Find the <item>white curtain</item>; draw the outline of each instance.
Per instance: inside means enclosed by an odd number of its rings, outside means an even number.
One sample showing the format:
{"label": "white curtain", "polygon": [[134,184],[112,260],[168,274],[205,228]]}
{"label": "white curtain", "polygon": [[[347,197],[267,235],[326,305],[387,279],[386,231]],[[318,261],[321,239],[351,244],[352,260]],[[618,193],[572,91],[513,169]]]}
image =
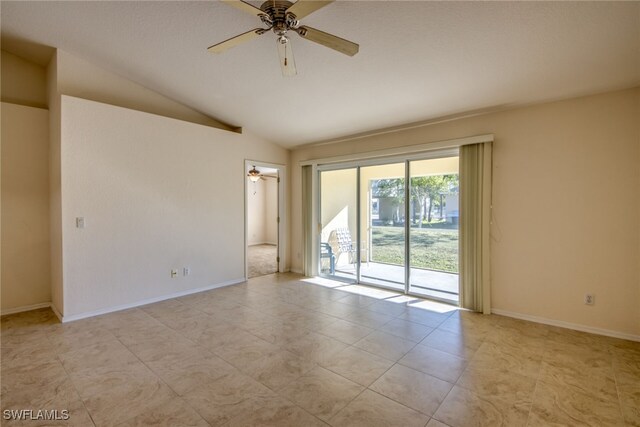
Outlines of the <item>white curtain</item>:
{"label": "white curtain", "polygon": [[490,267],[490,241],[492,142],[483,143],[460,146],[460,218],[460,281],[461,303],[462,307],[490,315],[491,306],[490,295],[491,284]]}

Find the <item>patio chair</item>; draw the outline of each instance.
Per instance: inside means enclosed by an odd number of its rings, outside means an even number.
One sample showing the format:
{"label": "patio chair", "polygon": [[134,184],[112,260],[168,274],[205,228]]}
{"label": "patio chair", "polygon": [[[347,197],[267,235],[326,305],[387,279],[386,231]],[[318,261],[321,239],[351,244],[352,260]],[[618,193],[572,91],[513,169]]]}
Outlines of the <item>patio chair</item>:
{"label": "patio chair", "polygon": [[357,249],[355,244],[352,240],[350,231],[346,228],[338,228],[330,232],[328,241],[335,255],[336,263],[342,254],[348,254],[348,263],[350,264],[354,263],[357,255]]}
{"label": "patio chair", "polygon": [[335,271],[336,257],[330,244],[328,243],[322,242],[320,243],[321,247],[321,259],[326,258],[330,259],[329,260],[330,268],[330,274],[335,274]]}

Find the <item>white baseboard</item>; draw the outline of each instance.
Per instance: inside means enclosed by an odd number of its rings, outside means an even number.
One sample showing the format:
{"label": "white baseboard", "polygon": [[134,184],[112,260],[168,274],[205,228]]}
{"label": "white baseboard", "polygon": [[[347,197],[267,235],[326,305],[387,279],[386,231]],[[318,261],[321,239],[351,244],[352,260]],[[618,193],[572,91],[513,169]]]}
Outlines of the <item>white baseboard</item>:
{"label": "white baseboard", "polygon": [[535,316],[513,312],[505,310],[491,308],[491,313],[528,321],[575,330],[585,332],[612,337],[617,338],[640,342],[640,335],[638,335],[621,332],[600,328],[551,319]]}
{"label": "white baseboard", "polygon": [[244,278],[240,279],[235,279],[199,288],[191,289],[148,299],[140,300],[135,302],[82,313],[70,315],[63,315],[60,320],[65,323],[95,316],[124,310],[158,302],[179,297],[201,292],[245,282]]}
{"label": "white baseboard", "polygon": [[290,269],[290,272],[298,274],[303,275],[303,271],[302,270],[294,269]]}
{"label": "white baseboard", "polygon": [[51,302],[46,302],[44,303],[34,304],[26,306],[17,307],[8,309],[4,309],[0,311],[0,315],[5,316],[3,315],[7,315],[14,314],[29,311],[38,309],[50,307],[52,305]]}

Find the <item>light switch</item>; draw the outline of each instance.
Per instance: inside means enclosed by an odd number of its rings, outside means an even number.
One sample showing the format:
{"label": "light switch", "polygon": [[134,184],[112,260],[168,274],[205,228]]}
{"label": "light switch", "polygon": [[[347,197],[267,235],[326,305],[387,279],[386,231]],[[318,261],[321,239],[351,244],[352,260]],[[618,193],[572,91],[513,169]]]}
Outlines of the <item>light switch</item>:
{"label": "light switch", "polygon": [[84,229],[85,227],[85,221],[84,217],[76,217],[76,227],[80,229]]}

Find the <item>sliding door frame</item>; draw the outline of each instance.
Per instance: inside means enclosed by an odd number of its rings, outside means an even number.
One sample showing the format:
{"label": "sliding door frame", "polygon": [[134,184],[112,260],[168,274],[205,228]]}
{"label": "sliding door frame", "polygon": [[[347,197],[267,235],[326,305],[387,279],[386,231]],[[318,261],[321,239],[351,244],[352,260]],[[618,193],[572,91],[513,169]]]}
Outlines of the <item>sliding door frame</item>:
{"label": "sliding door frame", "polygon": [[[411,292],[411,280],[410,246],[411,242],[409,217],[410,213],[411,176],[410,167],[412,161],[438,159],[459,156],[459,146],[454,146],[426,151],[356,160],[323,164],[313,164],[316,184],[315,188],[317,192],[313,198],[316,204],[314,213],[317,226],[313,233],[314,237],[313,241],[316,256],[314,264],[319,275],[321,259],[319,255],[320,251],[320,235],[322,228],[321,219],[321,173],[327,171],[356,169],[356,260],[356,272],[355,281],[345,278],[329,276],[333,279],[346,282],[366,285],[396,291],[397,293],[398,288],[362,281],[361,272],[362,253],[361,194],[361,167],[376,166],[398,163],[404,163],[404,214],[405,218],[404,225],[405,245],[404,280],[404,294],[412,296],[424,297],[425,296]],[[453,301],[430,296],[429,299],[451,304]],[[457,289],[460,295],[460,282]]]}
{"label": "sliding door frame", "polygon": [[409,216],[410,214],[411,201],[410,197],[411,193],[410,168],[410,160],[405,160],[405,165],[404,169],[405,173],[405,178],[404,193],[405,201],[404,205],[405,211],[404,213],[405,217],[404,224],[405,242],[405,269],[404,273],[405,281],[404,285],[405,289],[404,293],[408,295],[410,291],[411,261],[411,252],[410,241],[411,243]]}

